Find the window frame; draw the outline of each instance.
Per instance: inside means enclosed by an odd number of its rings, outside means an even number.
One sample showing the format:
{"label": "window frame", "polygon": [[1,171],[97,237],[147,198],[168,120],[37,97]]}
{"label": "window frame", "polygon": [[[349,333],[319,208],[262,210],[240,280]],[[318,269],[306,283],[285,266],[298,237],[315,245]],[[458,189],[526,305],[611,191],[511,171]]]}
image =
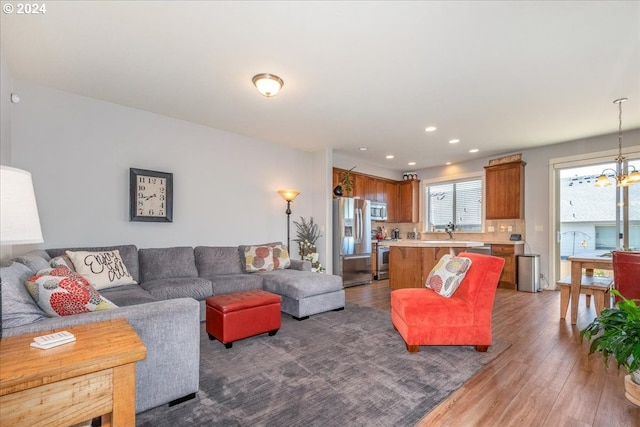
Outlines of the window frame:
{"label": "window frame", "polygon": [[421,196],[424,200],[423,207],[421,214],[423,219],[422,224],[422,232],[440,232],[440,229],[433,230],[430,228],[429,215],[430,202],[427,196],[427,187],[438,185],[450,184],[462,182],[479,180],[481,182],[482,190],[482,200],[481,219],[480,230],[460,230],[455,232],[460,233],[483,233],[485,230],[485,210],[484,206],[486,205],[486,183],[484,170],[463,174],[424,180],[421,183]]}

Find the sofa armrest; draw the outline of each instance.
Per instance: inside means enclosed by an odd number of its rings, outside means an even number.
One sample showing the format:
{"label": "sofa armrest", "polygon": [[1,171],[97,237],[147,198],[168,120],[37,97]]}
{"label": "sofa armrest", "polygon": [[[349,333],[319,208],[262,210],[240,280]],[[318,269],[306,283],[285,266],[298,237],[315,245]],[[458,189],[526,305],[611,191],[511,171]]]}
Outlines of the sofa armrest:
{"label": "sofa armrest", "polygon": [[313,264],[309,261],[305,260],[296,260],[290,259],[291,264],[289,268],[290,269],[298,270],[303,271],[311,271],[312,265]]}
{"label": "sofa armrest", "polygon": [[[198,391],[199,381],[199,366],[200,332],[199,303],[192,298],[181,298],[138,305],[120,307],[113,310],[98,311],[85,314],[47,319],[27,325],[3,330],[3,336],[9,336],[35,332],[46,333],[52,329],[70,327],[80,324],[92,323],[117,318],[126,318],[147,348],[147,358],[136,363],[136,414]],[[96,352],[103,345],[110,345],[107,343],[96,343]]]}

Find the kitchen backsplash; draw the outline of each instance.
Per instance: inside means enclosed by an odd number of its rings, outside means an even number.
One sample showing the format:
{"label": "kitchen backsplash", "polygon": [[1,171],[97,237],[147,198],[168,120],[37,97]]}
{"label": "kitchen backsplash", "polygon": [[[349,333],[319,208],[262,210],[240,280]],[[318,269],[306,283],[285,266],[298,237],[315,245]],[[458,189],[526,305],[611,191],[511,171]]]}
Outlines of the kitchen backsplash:
{"label": "kitchen backsplash", "polygon": [[[468,232],[454,232],[454,239],[461,240],[473,240],[491,242],[496,242],[509,241],[511,234],[521,234],[522,240],[526,239],[525,233],[526,229],[526,220],[513,219],[509,220],[485,220],[485,233]],[[425,232],[419,233],[422,229],[422,223],[391,223],[372,221],[372,232],[383,226],[386,231],[387,238],[391,238],[392,230],[399,228],[401,239],[407,239],[409,235],[415,231],[420,234],[422,240],[445,240],[449,238],[448,234],[444,231],[436,232]]]}

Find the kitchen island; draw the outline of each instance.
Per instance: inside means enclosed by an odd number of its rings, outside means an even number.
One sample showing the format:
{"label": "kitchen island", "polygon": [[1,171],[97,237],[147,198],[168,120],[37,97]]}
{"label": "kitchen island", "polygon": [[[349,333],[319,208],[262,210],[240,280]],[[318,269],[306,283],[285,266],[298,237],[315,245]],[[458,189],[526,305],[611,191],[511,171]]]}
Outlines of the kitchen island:
{"label": "kitchen island", "polygon": [[409,288],[420,288],[425,286],[426,279],[433,268],[443,255],[450,253],[456,254],[462,252],[468,248],[484,246],[484,242],[476,241],[446,240],[400,240],[383,244],[390,246],[389,284],[392,289]]}

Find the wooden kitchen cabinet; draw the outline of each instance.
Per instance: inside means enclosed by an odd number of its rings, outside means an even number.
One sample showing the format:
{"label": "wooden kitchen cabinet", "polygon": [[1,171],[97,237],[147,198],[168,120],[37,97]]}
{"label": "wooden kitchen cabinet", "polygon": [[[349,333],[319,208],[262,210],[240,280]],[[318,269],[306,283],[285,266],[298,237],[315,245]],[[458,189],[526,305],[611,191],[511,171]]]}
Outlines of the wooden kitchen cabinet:
{"label": "wooden kitchen cabinet", "polygon": [[386,183],[385,187],[386,189],[387,218],[387,222],[393,223],[398,222],[398,200],[399,198],[398,193],[399,183],[387,182]]}
{"label": "wooden kitchen cabinet", "polygon": [[502,219],[524,219],[524,168],[526,164],[523,160],[514,162],[504,163],[485,167],[486,203],[486,209],[485,214],[487,220]]}
{"label": "wooden kitchen cabinet", "polygon": [[500,277],[499,284],[499,288],[513,289],[517,289],[517,275],[516,266],[517,256],[524,253],[524,245],[520,244],[492,244],[492,254],[505,260],[504,268]]}
{"label": "wooden kitchen cabinet", "polygon": [[[409,182],[391,180],[386,178],[379,178],[351,171],[351,177],[353,184],[353,191],[348,195],[343,187],[344,197],[358,197],[372,201],[385,202],[387,205],[387,222],[399,222],[399,189],[400,185],[405,185]],[[333,168],[332,174],[333,188],[337,186],[346,170],[338,168]],[[416,213],[415,216],[419,218],[419,207],[416,201],[415,208]],[[413,200],[414,194],[407,194],[407,198]],[[408,219],[413,213],[410,209],[407,214]],[[418,193],[416,192],[415,199],[418,200]],[[404,221],[408,223],[414,221]]]}
{"label": "wooden kitchen cabinet", "polygon": [[353,191],[350,197],[358,197],[366,200],[366,186],[368,178],[358,174],[354,174],[352,171],[351,175],[353,182]]}
{"label": "wooden kitchen cabinet", "polygon": [[375,179],[375,199],[371,199],[380,202],[387,202],[387,196],[386,192],[387,184],[384,180],[379,179]]}
{"label": "wooden kitchen cabinet", "polygon": [[399,204],[397,208],[398,214],[397,222],[406,223],[415,223],[419,222],[419,202],[420,180],[403,181],[399,185]]}

